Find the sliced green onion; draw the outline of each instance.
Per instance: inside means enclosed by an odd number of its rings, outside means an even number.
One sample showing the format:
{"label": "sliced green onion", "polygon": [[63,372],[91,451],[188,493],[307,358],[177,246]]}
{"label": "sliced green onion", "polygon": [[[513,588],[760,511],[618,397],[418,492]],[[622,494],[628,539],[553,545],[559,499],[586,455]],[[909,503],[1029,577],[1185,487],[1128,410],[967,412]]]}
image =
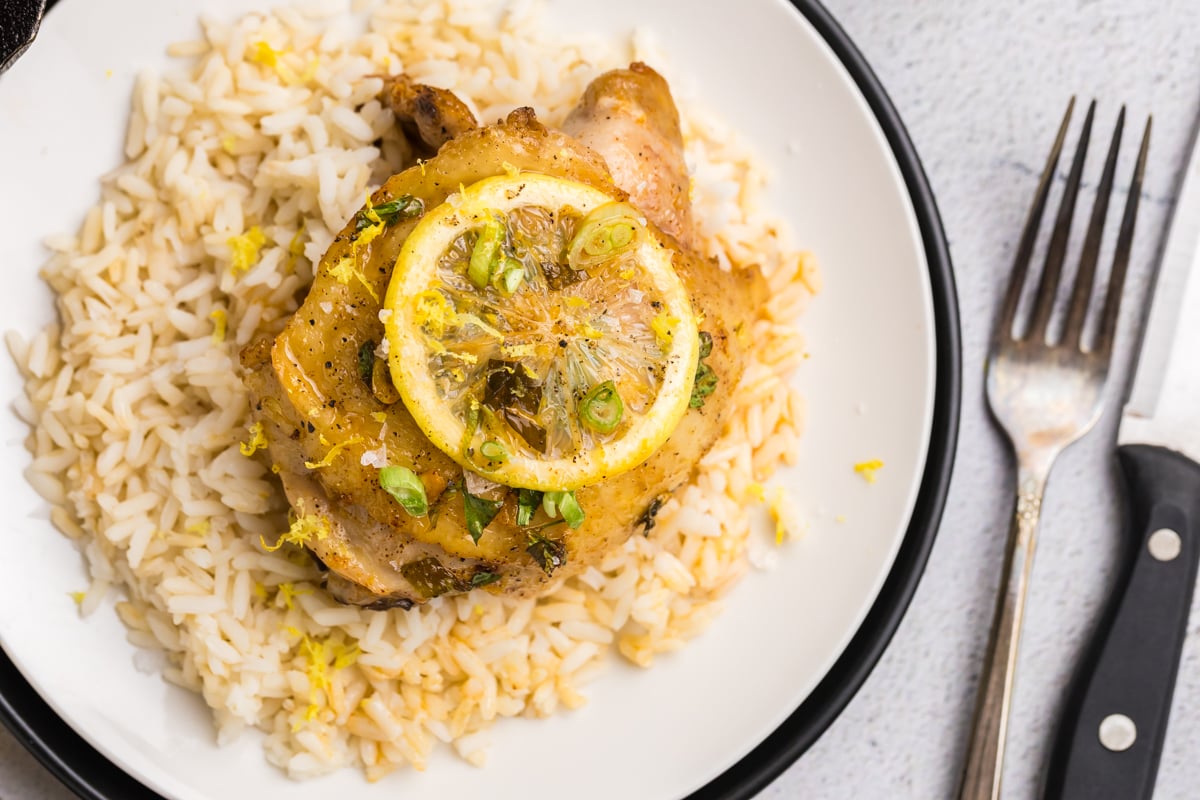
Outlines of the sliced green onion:
{"label": "sliced green onion", "polygon": [[375,214],[389,227],[393,225],[401,218],[413,218],[424,214],[424,204],[421,199],[405,194],[390,201],[374,206]]}
{"label": "sliced green onion", "polygon": [[610,380],[593,387],[582,400],[579,406],[579,416],[585,426],[597,432],[605,434],[612,433],[622,421],[624,409],[623,402],[615,386],[614,382]]}
{"label": "sliced green onion", "polygon": [[388,466],[381,469],[379,473],[379,485],[386,491],[412,516],[417,517],[425,515],[428,511],[428,504],[425,488],[419,476],[411,469],[401,466]]}
{"label": "sliced green onion", "polygon": [[713,344],[713,340],[711,334],[706,331],[699,331],[699,359],[706,359],[711,355]]}
{"label": "sliced green onion", "polygon": [[508,452],[506,447],[501,442],[494,440],[487,440],[481,444],[479,450],[481,455],[488,460],[494,462],[505,462],[508,458]]}
{"label": "sliced green onion", "polygon": [[510,296],[517,291],[525,277],[525,268],[523,263],[514,257],[506,257],[501,267],[497,270],[493,279],[493,284],[504,296]]}
{"label": "sliced green onion", "polygon": [[568,263],[571,268],[580,270],[606,261],[630,248],[636,241],[642,228],[641,214],[628,203],[607,203],[592,210],[582,221],[568,248]]}
{"label": "sliced green onion", "polygon": [[387,227],[392,227],[400,218],[413,218],[424,214],[424,204],[422,200],[406,194],[389,201],[360,210],[356,216],[356,231],[361,231],[375,223],[371,218],[371,213]]}
{"label": "sliced green onion", "polygon": [[504,236],[504,227],[499,221],[493,220],[487,223],[479,234],[472,249],[468,267],[468,277],[474,286],[480,290],[484,290],[489,284],[500,257]]}
{"label": "sliced green onion", "polygon": [[561,515],[571,529],[575,529],[581,526],[585,519],[585,514],[573,491],[556,491],[545,493],[543,500],[543,508],[549,517],[554,518]]}
{"label": "sliced green onion", "polygon": [[477,544],[487,526],[495,517],[503,505],[503,500],[494,501],[474,496],[464,488],[463,492],[464,500],[464,514],[468,532],[472,539]]}
{"label": "sliced green onion", "polygon": [[528,526],[531,522],[535,514],[538,507],[543,502],[543,492],[535,490],[525,489],[520,489],[518,493],[518,500],[516,521],[519,526]]}

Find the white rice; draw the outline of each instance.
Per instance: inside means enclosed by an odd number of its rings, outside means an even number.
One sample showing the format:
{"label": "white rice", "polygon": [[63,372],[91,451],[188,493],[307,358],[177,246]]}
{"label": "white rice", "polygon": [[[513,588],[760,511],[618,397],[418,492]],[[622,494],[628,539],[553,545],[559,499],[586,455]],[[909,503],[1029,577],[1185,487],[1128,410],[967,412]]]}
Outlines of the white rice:
{"label": "white rice", "polygon": [[[283,493],[261,464],[238,453],[249,423],[247,393],[237,374],[237,353],[258,331],[291,314],[325,248],[368,192],[395,169],[404,152],[390,114],[376,99],[382,73],[404,71],[416,79],[456,90],[489,121],[531,101],[544,123],[559,123],[594,75],[639,57],[671,72],[640,36],[629,42],[572,41],[544,32],[530,4],[394,0],[371,7],[363,34],[343,2],[320,3],[227,21],[203,19],[203,38],[168,49],[183,61],[167,74],[143,73],[137,81],[124,150],[128,161],[101,180],[101,197],[75,236],[54,236],[43,275],[56,292],[60,320],[27,342],[10,333],[7,345],[26,376],[28,401],[16,409],[31,425],[29,482],[52,506],[53,524],[81,545],[91,576],[80,610],[91,614],[113,587],[130,641],[147,650],[135,665],[202,694],[212,708],[220,742],[229,742],[247,725],[267,731],[266,757],[296,778],[357,764],[373,780],[404,764],[423,769],[437,742],[449,743],[466,761],[483,764],[486,728],[499,716],[542,716],[586,702],[579,689],[614,650],[642,667],[701,631],[717,610],[716,600],[747,569],[748,504],[768,504],[786,533],[788,513],[761,486],[778,464],[796,459],[803,404],[784,380],[804,356],[794,321],[816,286],[812,260],[790,248],[781,225],[758,207],[764,175],[728,128],[683,108],[695,207],[711,254],[725,263],[760,265],[774,297],[748,333],[754,349],[728,429],[700,464],[696,479],[665,506],[650,538],[638,536],[539,600],[517,600],[476,592],[405,611],[370,611],[340,606],[323,593],[310,559],[297,552],[263,553],[258,537],[274,538],[285,526]],[[256,226],[267,241],[244,273],[233,271],[231,241]]]}

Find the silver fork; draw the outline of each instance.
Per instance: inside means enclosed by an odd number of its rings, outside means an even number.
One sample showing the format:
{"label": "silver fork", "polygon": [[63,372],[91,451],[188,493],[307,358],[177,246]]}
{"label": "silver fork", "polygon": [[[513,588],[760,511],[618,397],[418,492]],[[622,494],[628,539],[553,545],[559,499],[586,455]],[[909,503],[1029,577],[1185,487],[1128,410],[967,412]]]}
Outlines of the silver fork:
{"label": "silver fork", "polygon": [[1049,333],[1094,116],[1095,101],[1089,106],[1053,230],[1025,332],[1015,332],[1017,309],[1029,274],[1029,263],[1074,106],[1072,97],[1043,172],[1018,247],[1010,283],[992,339],[987,366],[987,397],[992,413],[1010,439],[1017,466],[1017,495],[1015,513],[1008,539],[1000,587],[959,798],[963,800],[995,800],[999,799],[1007,724],[1026,592],[1030,577],[1042,497],[1051,467],[1061,451],[1087,433],[1099,418],[1131,246],[1150,135],[1149,119],[1145,128],[1117,240],[1109,285],[1102,307],[1094,343],[1085,348],[1083,339],[1125,116],[1124,107],[1118,117],[1087,230],[1061,336],[1053,341]]}

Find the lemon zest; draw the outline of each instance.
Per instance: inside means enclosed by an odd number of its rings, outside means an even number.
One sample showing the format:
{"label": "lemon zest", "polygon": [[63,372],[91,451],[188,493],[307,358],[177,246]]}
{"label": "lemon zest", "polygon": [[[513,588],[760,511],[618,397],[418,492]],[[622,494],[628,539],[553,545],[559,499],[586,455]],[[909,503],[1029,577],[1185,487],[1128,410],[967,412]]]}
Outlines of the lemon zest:
{"label": "lemon zest", "polygon": [[267,552],[274,552],[278,550],[286,543],[302,546],[313,540],[322,541],[330,535],[330,522],[325,518],[316,514],[309,514],[297,518],[291,523],[289,530],[280,534],[274,545],[268,545],[260,534],[260,543]]}
{"label": "lemon zest", "polygon": [[286,609],[291,611],[294,607],[294,600],[297,596],[310,593],[311,589],[301,589],[297,590],[293,584],[289,582],[282,582],[277,587],[277,597],[281,599]]}
{"label": "lemon zest", "polygon": [[305,68],[303,72],[297,77],[297,82],[301,84],[307,84],[313,80],[320,65],[320,59],[318,55],[312,59]]}
{"label": "lemon zest", "polygon": [[565,303],[568,307],[575,308],[585,308],[591,305],[587,299],[573,295],[566,298]]}
{"label": "lemon zest", "polygon": [[300,637],[302,634],[295,626],[287,625],[284,630],[290,635],[294,637]]}
{"label": "lemon zest", "polygon": [[214,328],[212,334],[212,341],[219,344],[225,340],[227,332],[227,311],[218,308],[213,310],[208,317],[214,321]]}
{"label": "lemon zest", "polygon": [[299,650],[305,661],[304,670],[309,682],[308,706],[303,716],[303,721],[310,721],[316,718],[320,711],[319,700],[320,692],[329,690],[331,684],[330,667],[335,671],[353,665],[361,652],[357,645],[347,648],[343,643],[333,643],[312,638],[306,634],[301,640]]}
{"label": "lemon zest", "polygon": [[357,644],[349,647],[344,644],[339,643],[329,646],[333,657],[332,667],[336,670],[344,669],[353,665],[361,654],[361,650]]}
{"label": "lemon zest", "polygon": [[782,488],[776,488],[768,507],[769,512],[775,523],[775,543],[780,546],[784,541],[788,532],[787,526],[785,522],[785,516],[783,507],[784,493]]}
{"label": "lemon zest", "polygon": [[260,227],[255,225],[242,234],[231,237],[226,241],[231,251],[231,261],[230,270],[235,276],[249,271],[252,266],[258,261],[261,249],[266,242],[266,238]]}
{"label": "lemon zest", "polygon": [[414,306],[413,311],[415,323],[437,338],[443,337],[447,323],[452,321],[455,315],[448,299],[443,293],[435,289],[430,289],[416,295],[413,300]]}
{"label": "lemon zest", "polygon": [[507,161],[503,161],[501,165],[502,170],[511,177],[514,177],[520,174],[520,168]]}
{"label": "lemon zest", "polygon": [[624,280],[631,280],[634,276],[635,273],[633,269],[625,269],[618,273],[619,277]]}
{"label": "lemon zest", "polygon": [[387,414],[384,412],[371,412],[371,417],[376,421],[383,424],[387,419]]}
{"label": "lemon zest", "polygon": [[669,345],[673,339],[675,327],[679,324],[680,320],[676,317],[668,315],[666,312],[661,312],[655,317],[651,323],[651,328],[655,334],[658,343],[660,347],[665,347]]}
{"label": "lemon zest", "polygon": [[878,459],[874,459],[854,464],[854,471],[860,475],[869,483],[875,483],[877,478],[876,474],[879,469],[883,468],[884,462]]}
{"label": "lemon zest", "polygon": [[286,265],[289,270],[293,269],[298,258],[303,255],[303,243],[302,238],[306,231],[306,222],[302,221],[301,224],[287,246],[288,258]]}
{"label": "lemon zest", "polygon": [[232,133],[227,133],[220,138],[220,146],[225,153],[232,155],[237,141],[236,137]]}
{"label": "lemon zest", "polygon": [[266,436],[261,422],[256,422],[247,428],[251,436],[249,440],[240,444],[239,449],[243,456],[249,457],[259,450],[266,448],[268,444]]}
{"label": "lemon zest", "polygon": [[86,592],[78,591],[68,593],[69,595],[76,604],[77,605],[82,605],[86,597]]}
{"label": "lemon zest", "polygon": [[279,464],[272,463],[270,469],[273,474],[280,474],[281,468]]}
{"label": "lemon zest", "polygon": [[353,248],[356,254],[359,248],[368,244],[380,235],[385,227],[385,223],[378,215],[372,203],[369,191],[366,196],[363,213],[363,217],[370,223],[359,230],[357,237],[354,241]]}
{"label": "lemon zest", "polygon": [[259,40],[253,44],[253,49],[249,57],[250,62],[251,61],[273,69],[278,65],[278,56],[282,53],[273,48],[268,42]]}
{"label": "lemon zest", "polygon": [[265,587],[259,582],[255,581],[252,587],[252,594],[261,600],[266,600],[268,594]]}
{"label": "lemon zest", "polygon": [[[306,461],[305,466],[309,469],[318,469],[330,466],[334,458],[344,449],[353,445],[361,443],[363,440],[361,436],[355,435],[339,443],[332,445],[323,458],[317,462]],[[321,440],[322,444],[328,445],[328,441],[322,435]]]}
{"label": "lemon zest", "polygon": [[367,291],[374,301],[379,302],[379,297],[374,287],[370,284],[365,275],[356,265],[356,255],[352,256],[342,256],[334,267],[330,268],[329,274],[343,284],[348,285],[352,280],[357,279]]}
{"label": "lemon zest", "polygon": [[762,484],[757,482],[752,482],[747,486],[747,490],[750,495],[760,503],[765,502],[765,490]]}
{"label": "lemon zest", "polygon": [[199,519],[188,524],[185,528],[185,532],[199,534],[207,534],[210,530],[211,526],[209,521],[206,519]]}
{"label": "lemon zest", "polygon": [[603,338],[604,334],[589,323],[585,323],[580,326],[580,332],[584,337],[592,339],[599,339]]}

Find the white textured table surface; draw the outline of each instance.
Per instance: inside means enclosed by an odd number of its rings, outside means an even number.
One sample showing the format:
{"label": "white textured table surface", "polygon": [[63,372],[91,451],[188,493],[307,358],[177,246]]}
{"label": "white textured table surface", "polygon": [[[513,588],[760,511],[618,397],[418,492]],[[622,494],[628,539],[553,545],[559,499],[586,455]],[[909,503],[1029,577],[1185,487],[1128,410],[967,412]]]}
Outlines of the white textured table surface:
{"label": "white textured table surface", "polygon": [[[907,123],[938,198],[956,267],[964,333],[963,417],[957,469],[942,530],[914,604],[880,664],[845,712],[811,751],[761,795],[766,800],[793,798],[808,800],[930,800],[951,797],[963,752],[996,586],[1013,491],[1008,456],[984,409],[981,381],[984,347],[1017,235],[1053,132],[1070,94],[1100,98],[1098,127],[1105,137],[1120,102],[1127,102],[1134,122],[1155,113],[1154,140],[1130,278],[1131,300],[1143,297],[1148,267],[1161,239],[1190,128],[1200,111],[1200,5],[1193,0],[1135,3],[1119,0],[1021,2],[1012,0],[928,0],[900,3],[871,0],[828,0],[829,6],[872,64]],[[1066,681],[1112,577],[1120,509],[1110,447],[1116,417],[1110,410],[1095,433],[1062,458],[1050,484],[1021,654],[1005,781],[1007,799],[1036,797]],[[1184,800],[1200,796],[1200,612],[1194,609],[1157,789],[1157,800]],[[64,800],[71,796],[0,728],[0,800]],[[1131,326],[1140,311],[1128,302],[1112,396],[1119,396],[1127,371]]]}

